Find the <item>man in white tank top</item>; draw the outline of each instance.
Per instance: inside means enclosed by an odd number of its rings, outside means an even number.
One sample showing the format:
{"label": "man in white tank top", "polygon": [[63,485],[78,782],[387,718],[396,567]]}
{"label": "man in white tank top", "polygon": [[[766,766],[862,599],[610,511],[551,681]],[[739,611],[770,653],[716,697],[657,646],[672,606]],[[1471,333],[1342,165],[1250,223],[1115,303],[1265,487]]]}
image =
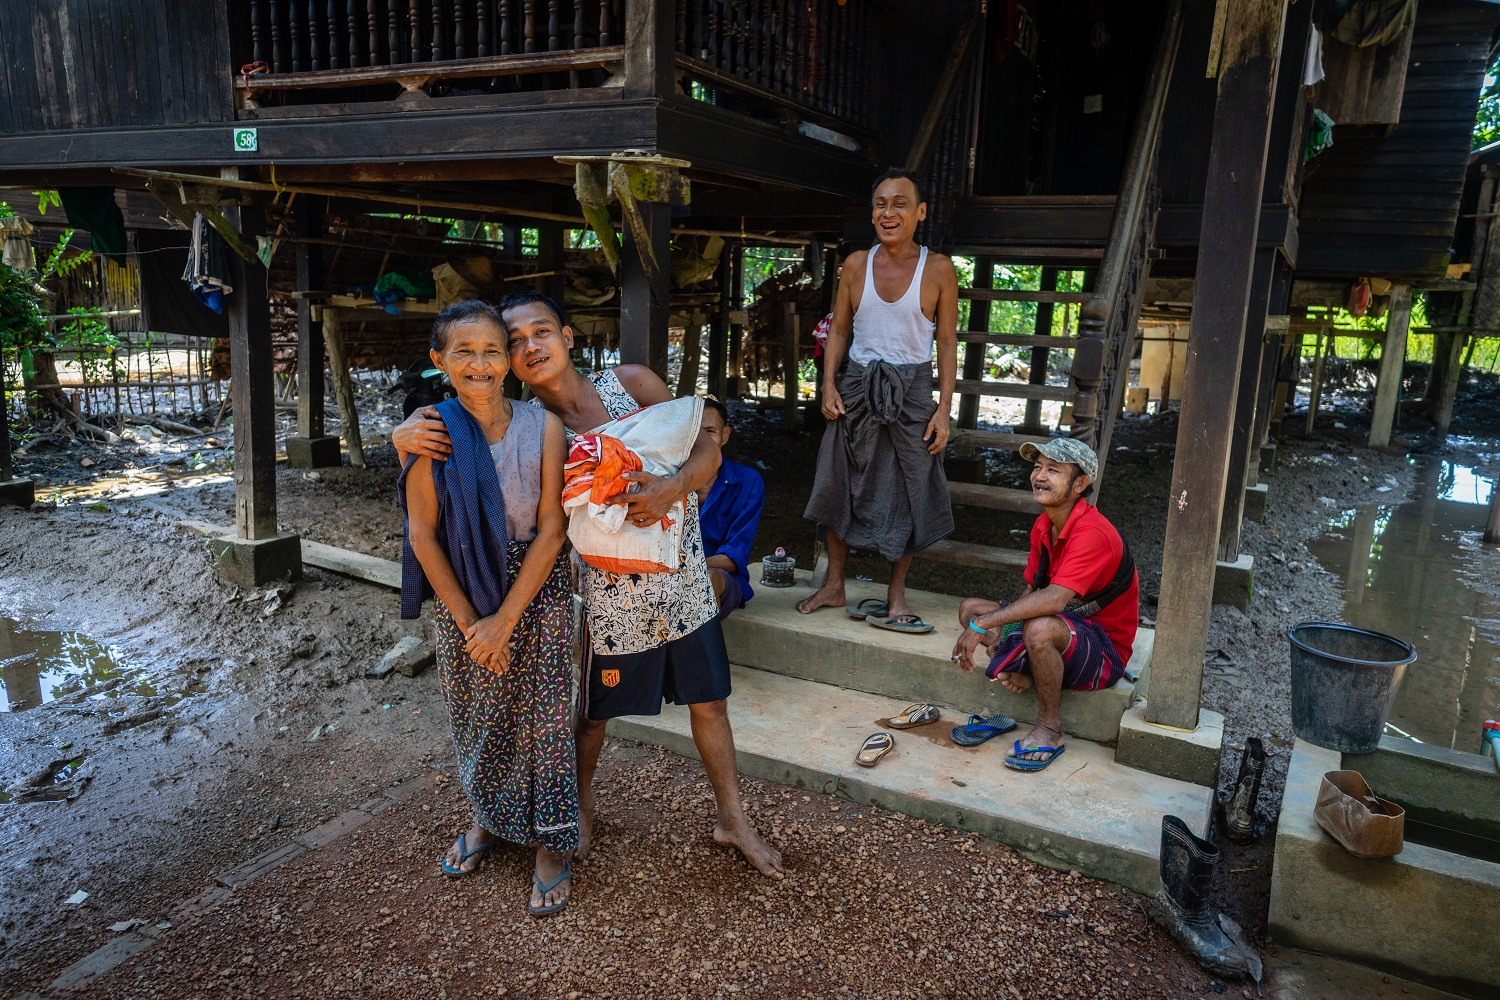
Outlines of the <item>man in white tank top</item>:
{"label": "man in white tank top", "polygon": [[[829,423],[821,446],[813,492],[804,515],[823,527],[829,555],[827,583],[797,605],[803,614],[825,607],[845,607],[844,573],[849,548],[879,552],[892,563],[886,602],[867,601],[848,612],[889,630],[919,633],[933,630],[907,604],[905,581],[912,555],[946,537],[953,529],[951,501],[942,467],[942,454],[949,437],[949,414],[956,376],[957,275],[950,259],[915,243],[914,231],[927,212],[918,181],[906,172],[893,168],[877,179],[872,194],[876,246],[850,255],[843,264],[824,358],[822,410]],[[938,400],[933,400],[932,356],[936,342]],[[840,382],[839,369],[847,349],[849,364]]]}

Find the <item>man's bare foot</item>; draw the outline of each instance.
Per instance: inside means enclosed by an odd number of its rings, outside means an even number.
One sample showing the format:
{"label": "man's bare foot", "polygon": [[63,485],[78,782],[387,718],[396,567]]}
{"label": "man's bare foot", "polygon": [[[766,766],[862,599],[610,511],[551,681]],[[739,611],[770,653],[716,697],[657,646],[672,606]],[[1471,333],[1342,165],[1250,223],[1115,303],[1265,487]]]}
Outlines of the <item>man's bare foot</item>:
{"label": "man's bare foot", "polygon": [[[566,902],[571,893],[571,876],[557,880],[567,869],[568,856],[549,851],[538,845],[535,866],[535,878],[533,882],[529,907],[532,911]],[[551,886],[545,893],[541,891],[541,886]]]}
{"label": "man's bare foot", "polygon": [[783,875],[781,854],[762,839],[746,818],[742,817],[737,824],[730,824],[721,819],[716,825],[712,834],[714,841],[722,846],[735,848],[758,870],[764,875],[780,879]]}
{"label": "man's bare foot", "polygon": [[[1033,747],[1051,747],[1059,750],[1065,745],[1064,734],[1061,728],[1049,726],[1038,723],[1026,736],[1019,741],[1022,749]],[[1006,755],[1017,759],[1041,762],[1050,759],[1054,754],[1039,751],[1030,753],[1015,754],[1013,747]]]}
{"label": "man's bare foot", "polygon": [[594,795],[591,789],[579,789],[579,843],[572,856],[573,860],[585,860],[592,846],[593,821],[594,813]]}
{"label": "man's bare foot", "polygon": [[[495,841],[495,837],[476,822],[455,842],[444,857],[444,863],[450,871],[456,871],[462,874],[468,874],[475,870],[489,853],[486,848]],[[465,852],[469,855],[467,859],[462,858]]]}
{"label": "man's bare foot", "polygon": [[842,582],[837,583],[830,581],[817,591],[797,603],[796,608],[801,614],[809,614],[824,607],[846,607],[847,600]]}
{"label": "man's bare foot", "polygon": [[1002,672],[999,678],[1000,683],[1013,693],[1020,694],[1024,693],[1033,687],[1032,676],[1015,672]]}

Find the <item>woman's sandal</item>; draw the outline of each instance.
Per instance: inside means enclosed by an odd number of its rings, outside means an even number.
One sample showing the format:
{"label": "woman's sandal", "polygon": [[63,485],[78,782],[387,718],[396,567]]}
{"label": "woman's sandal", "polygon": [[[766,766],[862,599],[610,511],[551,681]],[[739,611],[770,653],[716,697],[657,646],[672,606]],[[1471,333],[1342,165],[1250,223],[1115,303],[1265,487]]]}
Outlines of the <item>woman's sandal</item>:
{"label": "woman's sandal", "polygon": [[894,746],[894,739],[889,733],[876,733],[866,738],[855,758],[855,763],[863,767],[874,767],[882,757],[891,751]]}
{"label": "woman's sandal", "polygon": [[[459,836],[458,845],[460,854],[459,867],[450,866],[445,855],[441,863],[441,868],[444,874],[457,878],[472,875],[480,869],[485,858],[494,845],[494,840],[484,843],[472,849],[467,848],[465,832]],[[466,870],[461,866],[476,854],[481,856],[472,868]]]}
{"label": "woman's sandal", "polygon": [[[564,880],[570,880],[571,875],[569,862],[565,862],[562,872],[549,883],[543,883],[540,876],[534,873],[533,877],[534,885],[543,899]],[[550,905],[545,905],[538,907],[532,906],[528,899],[528,912],[533,916],[543,916],[557,913],[566,907],[571,898],[571,885],[569,896],[560,901]]]}
{"label": "woman's sandal", "polygon": [[887,720],[885,724],[894,729],[906,729],[935,722],[940,718],[940,711],[936,706],[924,703],[917,703],[908,706],[898,715]]}

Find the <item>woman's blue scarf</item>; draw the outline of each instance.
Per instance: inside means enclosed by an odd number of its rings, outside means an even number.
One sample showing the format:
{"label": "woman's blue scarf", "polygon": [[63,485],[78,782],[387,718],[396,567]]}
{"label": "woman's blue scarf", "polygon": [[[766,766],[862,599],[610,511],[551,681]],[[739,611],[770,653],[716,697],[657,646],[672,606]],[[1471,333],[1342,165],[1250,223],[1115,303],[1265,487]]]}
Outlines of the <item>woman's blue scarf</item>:
{"label": "woman's blue scarf", "polygon": [[[496,614],[505,595],[507,574],[506,557],[508,544],[505,507],[495,463],[481,427],[457,399],[448,399],[436,407],[447,428],[453,449],[447,460],[432,460],[431,467],[439,508],[439,537],[459,584],[481,618]],[[435,595],[410,544],[409,521],[404,526],[402,564],[401,618],[418,619],[424,601]],[[406,480],[416,456],[410,458],[396,483],[403,515],[407,515]]]}

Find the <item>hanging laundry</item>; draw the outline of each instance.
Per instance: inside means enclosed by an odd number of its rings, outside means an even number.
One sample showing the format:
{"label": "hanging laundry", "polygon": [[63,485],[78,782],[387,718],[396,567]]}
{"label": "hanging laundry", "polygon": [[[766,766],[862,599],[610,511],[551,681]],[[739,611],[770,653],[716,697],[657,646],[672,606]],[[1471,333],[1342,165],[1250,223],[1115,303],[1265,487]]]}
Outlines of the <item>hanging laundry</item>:
{"label": "hanging laundry", "polygon": [[1311,86],[1323,80],[1326,74],[1323,62],[1323,41],[1322,36],[1317,27],[1313,26],[1310,32],[1309,44],[1304,63],[1302,85]]}
{"label": "hanging laundry", "polygon": [[26,219],[18,216],[0,219],[0,231],[4,236],[3,263],[18,271],[27,271],[36,269],[35,257],[29,237],[33,232],[33,227]]}
{"label": "hanging laundry", "polygon": [[1304,161],[1311,160],[1334,144],[1333,128],[1335,123],[1331,117],[1320,109],[1314,108],[1312,113],[1313,117],[1309,130],[1303,153]]}
{"label": "hanging laundry", "polygon": [[197,298],[216,313],[224,314],[223,296],[231,294],[229,248],[223,239],[199,213],[194,218],[187,260],[182,279]]}
{"label": "hanging laundry", "polygon": [[90,233],[93,251],[122,266],[126,263],[127,237],[122,213],[115,200],[113,187],[63,187],[58,189],[59,199],[70,225]]}

